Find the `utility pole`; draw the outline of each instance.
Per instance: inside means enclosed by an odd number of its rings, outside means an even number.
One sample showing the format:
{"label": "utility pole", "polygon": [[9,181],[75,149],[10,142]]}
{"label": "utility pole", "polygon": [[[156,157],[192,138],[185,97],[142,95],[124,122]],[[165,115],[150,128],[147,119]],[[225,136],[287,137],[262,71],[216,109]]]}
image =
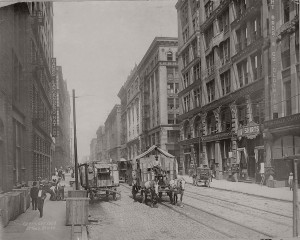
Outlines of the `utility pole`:
{"label": "utility pole", "polygon": [[297,164],[300,159],[300,155],[295,155],[291,156],[285,157],[285,160],[290,161],[292,162],[293,176],[293,237],[298,237],[299,235],[299,212],[298,193],[298,173]]}
{"label": "utility pole", "polygon": [[293,237],[298,237],[299,235],[298,227],[299,217],[299,212],[298,195],[298,185],[297,168],[297,163],[298,159],[293,159],[294,176],[293,179]]}
{"label": "utility pole", "polygon": [[76,118],[75,101],[75,91],[73,88],[73,117],[74,139],[74,152],[75,168],[75,182],[76,190],[79,190],[78,177],[78,167],[77,150],[77,146],[76,129]]}

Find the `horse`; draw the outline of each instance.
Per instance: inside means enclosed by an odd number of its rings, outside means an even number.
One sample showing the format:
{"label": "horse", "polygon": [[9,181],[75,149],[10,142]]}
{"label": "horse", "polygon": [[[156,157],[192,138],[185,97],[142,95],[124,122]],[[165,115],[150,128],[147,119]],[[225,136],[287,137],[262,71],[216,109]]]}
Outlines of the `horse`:
{"label": "horse", "polygon": [[183,179],[174,179],[176,180],[171,180],[169,184],[170,186],[170,196],[169,194],[171,204],[176,205],[178,201],[178,197],[177,194],[180,194],[180,201],[182,205],[182,201],[185,188],[185,180]]}
{"label": "horse", "polygon": [[157,202],[159,192],[158,191],[158,182],[153,180],[152,180],[145,182],[144,194],[143,201],[141,202],[146,203],[147,198],[147,194],[149,193],[151,197],[151,207],[153,207]]}

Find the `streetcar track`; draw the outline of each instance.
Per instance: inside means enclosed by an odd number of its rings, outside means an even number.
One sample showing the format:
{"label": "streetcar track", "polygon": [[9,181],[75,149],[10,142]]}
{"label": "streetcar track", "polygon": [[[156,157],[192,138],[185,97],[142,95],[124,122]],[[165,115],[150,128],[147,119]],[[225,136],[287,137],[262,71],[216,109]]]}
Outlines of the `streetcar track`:
{"label": "streetcar track", "polygon": [[185,192],[191,193],[196,195],[203,196],[209,198],[215,199],[229,203],[245,207],[252,209],[258,210],[261,211],[268,213],[269,213],[280,216],[285,217],[292,219],[292,217],[291,216],[278,213],[266,210],[259,208],[254,207],[250,207],[246,205],[239,203],[228,201],[230,200],[223,199],[216,197],[209,196],[202,194],[198,193],[185,190]]}
{"label": "streetcar track", "polygon": [[[232,207],[223,206],[222,204],[214,203],[207,201],[209,200],[204,200],[199,198],[193,197],[185,194],[185,196],[190,198],[204,202],[211,204],[220,206],[220,207],[234,211],[240,213],[240,211]],[[272,220],[272,219],[261,216],[257,215],[259,214],[247,213],[249,215],[263,219],[280,225],[284,225],[289,227],[293,227],[291,226],[293,225],[282,222]],[[253,208],[254,209],[261,211],[271,213],[269,214],[274,214],[273,212],[265,211],[259,209]],[[285,217],[287,217],[287,216],[282,215],[278,214],[275,215],[277,215]],[[233,203],[229,201],[228,201],[226,202]],[[250,208],[251,210],[251,207],[247,207]],[[290,217],[288,217],[288,218],[292,218]],[[236,204],[239,205],[241,204]],[[243,206],[242,204],[241,206]]]}
{"label": "streetcar track", "polygon": [[[223,220],[224,221],[237,225],[241,227],[252,231],[263,235],[267,237],[274,238],[276,237],[268,233],[258,230],[255,229],[251,227],[246,226],[234,221],[227,219],[223,217],[210,212],[199,208],[189,204],[185,203],[188,207],[193,208],[201,212],[205,212],[207,214]],[[192,220],[209,228],[226,236],[232,238],[236,236],[230,235],[228,233],[218,230],[220,229],[215,228],[212,226],[196,219],[197,218],[192,217],[185,213],[181,211],[176,209],[175,207],[169,206],[165,203],[161,202],[159,202],[159,204],[176,212]],[[130,187],[120,184],[121,185],[126,188],[130,190]]]}

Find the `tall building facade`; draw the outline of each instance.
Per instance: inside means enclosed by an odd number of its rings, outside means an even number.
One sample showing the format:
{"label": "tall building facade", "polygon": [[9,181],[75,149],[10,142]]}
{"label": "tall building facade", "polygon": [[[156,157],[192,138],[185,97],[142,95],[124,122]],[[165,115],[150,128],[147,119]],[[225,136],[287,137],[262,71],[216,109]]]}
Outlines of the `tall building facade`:
{"label": "tall building facade", "polygon": [[89,157],[90,161],[96,161],[97,159],[97,151],[96,153],[97,149],[97,138],[93,138],[91,141],[90,146],[90,155]]}
{"label": "tall building facade", "polygon": [[179,105],[178,96],[179,86],[178,66],[176,57],[178,44],[177,38],[163,37],[156,37],[151,44],[149,48],[138,66],[138,72],[140,84],[140,99],[142,128],[141,135],[141,151],[144,151],[151,146],[155,144],[164,149],[173,155],[179,160],[178,142],[179,138],[179,124],[178,126]]}
{"label": "tall building facade", "polygon": [[[280,125],[276,131],[276,121],[264,121],[299,113],[297,92],[299,84],[299,78],[297,74],[297,56],[293,52],[299,53],[297,45],[299,35],[298,18],[296,5],[291,1],[275,1],[276,15],[272,14],[272,1],[255,0],[217,1],[206,0],[204,1],[178,1],[176,6],[178,13],[179,39],[179,66],[181,74],[180,96],[181,100],[181,153],[184,157],[182,163],[185,174],[196,165],[207,165],[215,170],[218,178],[227,177],[235,163],[239,165],[239,180],[245,180],[252,178],[258,180],[260,167],[265,165],[266,169],[275,166],[275,178],[281,179],[286,172],[281,171],[281,167],[276,166],[276,161],[272,146],[275,152],[279,144],[282,149],[294,149],[288,154],[297,153],[296,143],[299,135],[294,130],[298,128],[294,118],[291,122],[294,133],[286,132],[287,137],[279,137],[283,133]],[[277,41],[272,42],[272,23],[271,18],[275,20]],[[199,57],[195,58],[193,44],[196,34],[198,41],[197,50]],[[276,63],[271,62],[272,46],[276,47]],[[200,61],[200,74],[199,79],[195,78],[198,66],[194,63]],[[275,70],[276,84],[272,85],[272,75]],[[274,114],[272,105],[280,105]],[[283,155],[277,163],[283,163]],[[280,178],[278,172],[283,172]],[[197,18],[199,26],[195,23]]]}
{"label": "tall building facade", "polygon": [[111,111],[107,118],[105,122],[105,129],[106,149],[106,154],[109,161],[116,162],[121,159],[120,158],[121,154],[120,153],[120,136],[121,129],[120,131],[121,125],[121,106],[118,104],[116,104]]}
{"label": "tall building facade", "polygon": [[63,168],[67,167],[71,165],[70,146],[70,117],[71,111],[70,100],[70,96],[67,87],[67,82],[63,78],[62,66],[57,66],[56,69],[56,102],[57,100],[56,108],[57,112],[56,119],[56,126],[55,149],[54,156],[52,164],[52,171],[55,167],[58,168],[63,167]]}
{"label": "tall building facade", "polygon": [[96,158],[98,161],[105,162],[107,161],[106,152],[106,145],[105,130],[105,126],[101,125],[98,129],[96,133],[97,137],[96,155]]}
{"label": "tall building facade", "polygon": [[[291,163],[288,164],[284,157],[300,155],[300,81],[299,58],[299,4],[296,4],[295,1],[276,1],[269,4],[269,9],[273,15],[273,24],[269,26],[269,29],[276,28],[276,35],[270,37],[270,47],[264,52],[265,58],[264,64],[268,67],[265,73],[268,73],[268,77],[265,77],[265,120],[264,127],[266,166],[273,167],[275,180],[285,180],[291,171]],[[276,12],[272,11],[273,6]],[[272,43],[276,43],[275,47]]]}
{"label": "tall building facade", "polygon": [[140,137],[142,128],[141,107],[140,81],[137,69],[136,65],[128,77],[123,87],[121,88],[119,96],[121,100],[121,122],[122,126],[121,133],[121,145],[126,143],[126,147],[121,149],[122,157],[128,160],[131,160],[141,152],[141,141]]}
{"label": "tall building facade", "polygon": [[0,40],[0,59],[1,63],[0,76],[0,153],[1,157],[0,164],[1,173],[0,182],[0,191],[7,191],[16,186],[29,180],[35,179],[39,176],[44,177],[50,177],[51,159],[51,147],[53,143],[51,134],[52,86],[51,64],[53,55],[52,20],[53,15],[52,8],[52,3],[41,3],[24,3],[8,4],[0,9],[0,29],[1,33]]}

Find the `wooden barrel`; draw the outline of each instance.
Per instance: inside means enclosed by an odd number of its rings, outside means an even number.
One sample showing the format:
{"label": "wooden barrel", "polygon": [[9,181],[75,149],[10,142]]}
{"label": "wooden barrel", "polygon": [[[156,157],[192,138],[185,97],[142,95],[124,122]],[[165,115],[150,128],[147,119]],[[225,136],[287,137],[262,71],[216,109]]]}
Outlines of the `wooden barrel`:
{"label": "wooden barrel", "polygon": [[66,225],[87,225],[88,223],[88,212],[89,198],[81,198],[77,197],[75,198],[67,198],[66,201]]}
{"label": "wooden barrel", "polygon": [[69,190],[68,193],[68,198],[86,198],[87,196],[87,191],[85,190]]}

